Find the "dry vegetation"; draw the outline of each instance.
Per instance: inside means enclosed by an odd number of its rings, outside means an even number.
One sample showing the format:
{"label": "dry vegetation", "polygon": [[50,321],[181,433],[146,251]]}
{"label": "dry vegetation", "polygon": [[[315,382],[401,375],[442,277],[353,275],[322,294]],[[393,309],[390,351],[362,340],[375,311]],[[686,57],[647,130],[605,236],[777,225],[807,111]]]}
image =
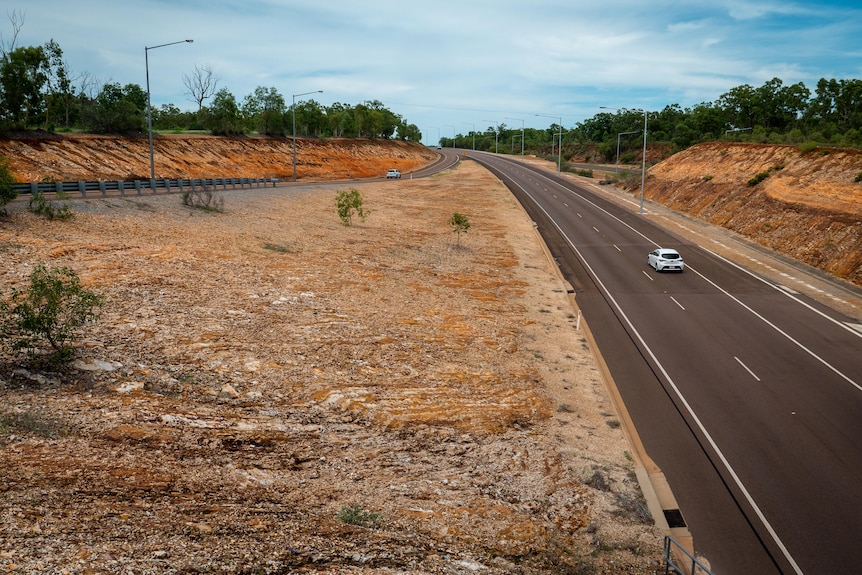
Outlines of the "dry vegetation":
{"label": "dry vegetation", "polygon": [[[0,450],[3,460],[0,547],[3,568],[11,573],[660,573],[661,535],[648,517],[618,420],[563,285],[526,216],[503,186],[471,161],[440,177],[358,184],[370,217],[345,228],[335,212],[336,184],[223,193],[224,213],[183,207],[179,195],[74,201],[75,220],[51,223],[15,205],[0,223],[1,289],[22,285],[36,262],[73,267],[87,287],[107,296],[101,319],[87,330],[77,361],[61,372],[38,370],[6,354],[0,357]],[[416,167],[424,158],[381,158],[371,170]],[[447,223],[455,210],[468,217],[472,227],[458,242]]]}

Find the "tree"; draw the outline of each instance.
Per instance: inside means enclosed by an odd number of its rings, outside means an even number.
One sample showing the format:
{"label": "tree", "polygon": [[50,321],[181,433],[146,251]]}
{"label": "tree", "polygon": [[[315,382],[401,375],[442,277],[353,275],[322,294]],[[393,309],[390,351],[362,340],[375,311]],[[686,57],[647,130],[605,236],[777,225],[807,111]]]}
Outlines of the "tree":
{"label": "tree", "polygon": [[467,217],[455,211],[449,221],[449,224],[452,228],[453,233],[457,233],[457,242],[460,246],[460,235],[467,232],[471,226]]}
{"label": "tree", "polygon": [[214,75],[212,68],[208,64],[199,68],[196,64],[194,73],[191,75],[183,75],[183,82],[187,89],[187,93],[198,106],[198,111],[203,110],[203,101],[215,95],[220,78]]}
{"label": "tree", "polygon": [[31,274],[31,283],[26,291],[12,290],[11,304],[4,302],[0,305],[3,320],[1,335],[10,342],[13,349],[26,351],[34,358],[41,344],[48,343],[54,352],[47,359],[52,363],[62,363],[70,359],[74,351],[73,341],[77,330],[84,324],[97,318],[96,310],[103,304],[103,297],[81,287],[79,278],[71,268],[63,267],[50,269],[39,263]]}
{"label": "tree", "polygon": [[244,134],[243,118],[236,100],[232,93],[227,88],[222,88],[215,95],[211,106],[202,110],[204,117],[202,124],[207,129],[214,135],[231,136]]}
{"label": "tree", "polygon": [[259,85],[252,94],[247,95],[243,102],[242,111],[249,126],[260,134],[273,135],[282,135],[286,134],[284,117],[285,111],[285,100],[274,87],[266,88]]}
{"label": "tree", "polygon": [[128,84],[123,88],[117,83],[109,83],[104,86],[91,106],[87,109],[83,119],[86,126],[92,131],[98,133],[123,133],[142,132],[146,124],[145,112],[146,108],[146,94],[137,84]]}
{"label": "tree", "polygon": [[336,205],[339,216],[344,226],[348,226],[352,225],[352,217],[355,212],[359,218],[363,220],[371,213],[363,209],[363,200],[358,190],[352,188],[347,191],[342,190],[337,193],[336,200]]}
{"label": "tree", "polygon": [[0,89],[3,94],[1,115],[13,127],[23,128],[35,122],[44,111],[44,99],[42,91],[47,83],[50,70],[50,60],[42,47],[22,47],[11,50],[0,61]]}

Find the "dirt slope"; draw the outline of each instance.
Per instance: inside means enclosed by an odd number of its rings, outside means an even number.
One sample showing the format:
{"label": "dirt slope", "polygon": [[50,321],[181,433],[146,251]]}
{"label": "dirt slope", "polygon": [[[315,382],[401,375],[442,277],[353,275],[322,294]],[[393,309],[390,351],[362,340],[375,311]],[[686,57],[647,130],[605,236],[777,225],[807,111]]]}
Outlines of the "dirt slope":
{"label": "dirt slope", "polygon": [[[135,138],[87,135],[45,135],[0,141],[0,155],[9,158],[13,174],[18,181],[29,182],[51,179],[60,181],[149,179],[149,142],[146,136]],[[154,138],[154,165],[157,178],[235,178],[244,177],[293,179],[293,139],[257,137],[228,138],[182,135],[160,135]],[[436,155],[423,146],[400,141],[378,140],[332,139],[327,140],[297,139],[297,177],[306,180],[325,180],[376,177],[382,177],[387,169],[395,167],[406,173],[431,161]]]}
{"label": "dirt slope", "polygon": [[[677,154],[650,169],[646,192],[648,198],[679,211],[735,231],[773,250],[862,286],[862,182],[853,181],[862,173],[862,151],[821,149],[805,153],[794,147],[759,144],[704,143]],[[748,183],[759,174],[767,175],[756,186]]]}

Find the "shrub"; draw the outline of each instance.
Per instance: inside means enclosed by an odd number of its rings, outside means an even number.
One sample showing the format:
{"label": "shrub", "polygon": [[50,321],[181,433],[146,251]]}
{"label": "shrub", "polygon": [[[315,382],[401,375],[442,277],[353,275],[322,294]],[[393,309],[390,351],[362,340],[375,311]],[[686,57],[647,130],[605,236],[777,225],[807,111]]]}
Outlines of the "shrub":
{"label": "shrub", "polygon": [[754,186],[758,184],[770,176],[769,172],[767,171],[765,172],[761,172],[749,180],[748,181],[749,186]]}
{"label": "shrub", "polygon": [[351,188],[350,190],[344,191],[345,190],[338,191],[336,198],[336,203],[338,214],[344,226],[348,226],[352,225],[352,219],[354,212],[360,219],[364,220],[370,212],[363,209],[363,200],[358,190]]}
{"label": "shrub", "polygon": [[224,211],[224,199],[217,195],[206,185],[201,188],[193,188],[182,192],[182,201],[183,205],[202,210],[220,213]]}
{"label": "shrub", "polygon": [[352,525],[370,527],[375,526],[379,523],[380,515],[378,514],[363,510],[359,506],[344,506],[339,513],[338,518],[343,522]]}
{"label": "shrub", "polygon": [[859,172],[854,179],[854,182],[862,182],[862,172]]}
{"label": "shrub", "polygon": [[467,217],[455,211],[450,219],[449,223],[452,228],[453,233],[457,233],[458,243],[460,246],[460,235],[467,232],[471,226],[471,225]]}
{"label": "shrub", "polygon": [[810,140],[799,144],[798,149],[799,147],[800,152],[804,153],[808,153],[816,150],[818,146],[817,142],[813,140]]}
{"label": "shrub", "polygon": [[0,157],[0,207],[4,206],[11,201],[14,200],[17,194],[12,186],[16,182],[12,176],[7,159],[3,157]]}
{"label": "shrub", "polygon": [[[59,220],[70,220],[74,218],[74,214],[68,204],[59,205],[54,202],[50,202],[46,200],[42,192],[35,192],[32,196],[28,206],[28,210],[36,214],[45,216],[50,220],[58,219]],[[68,195],[62,193],[58,193],[58,198],[63,199],[67,199]]]}
{"label": "shrub", "polygon": [[0,334],[4,340],[8,340],[13,350],[26,351],[34,358],[38,352],[38,348],[46,342],[54,352],[46,358],[53,364],[64,363],[70,359],[74,350],[74,338],[78,329],[84,324],[97,318],[96,309],[102,305],[104,298],[81,287],[78,276],[70,268],[64,267],[49,269],[40,263],[34,268],[30,278],[30,287],[26,290],[13,290],[9,302],[0,302],[1,317]]}

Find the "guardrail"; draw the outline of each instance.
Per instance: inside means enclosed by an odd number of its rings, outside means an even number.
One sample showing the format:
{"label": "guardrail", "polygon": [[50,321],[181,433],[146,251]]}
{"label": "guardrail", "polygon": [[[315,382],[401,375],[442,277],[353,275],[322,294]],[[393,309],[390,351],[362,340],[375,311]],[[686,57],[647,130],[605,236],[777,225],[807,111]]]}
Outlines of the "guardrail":
{"label": "guardrail", "polygon": [[107,180],[95,181],[57,182],[38,182],[13,184],[14,191],[20,195],[43,193],[71,194],[78,193],[81,198],[87,198],[89,193],[94,193],[106,198],[109,192],[118,192],[123,197],[127,192],[139,195],[148,194],[157,194],[161,189],[165,194],[175,190],[181,193],[187,190],[194,191],[200,189],[219,190],[266,187],[271,184],[274,188],[280,180],[279,178],[211,178],[207,179],[156,179],[152,180],[114,181]]}
{"label": "guardrail", "polygon": [[672,573],[679,575],[713,575],[709,569],[681,544],[669,535],[665,535],[664,544],[665,575]]}

